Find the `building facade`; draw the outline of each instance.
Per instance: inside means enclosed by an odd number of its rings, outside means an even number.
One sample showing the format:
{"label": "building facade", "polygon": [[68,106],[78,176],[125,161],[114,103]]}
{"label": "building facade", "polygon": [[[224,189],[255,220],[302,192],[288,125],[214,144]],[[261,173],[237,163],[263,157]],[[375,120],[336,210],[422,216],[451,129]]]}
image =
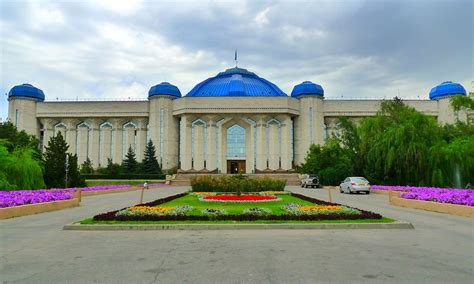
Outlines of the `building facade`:
{"label": "building facade", "polygon": [[[186,96],[182,96],[178,88],[170,83],[164,82],[151,88],[146,101],[46,101],[43,91],[29,84],[14,86],[9,93],[9,120],[20,129],[37,136],[43,149],[54,133],[61,132],[69,145],[69,151],[78,155],[79,164],[89,158],[95,167],[106,165],[109,158],[116,163],[121,163],[130,146],[135,152],[140,161],[148,140],[153,140],[158,160],[164,169],[177,168],[184,172],[247,173],[292,171],[296,165],[302,163],[311,144],[324,144],[326,138],[338,131],[338,118],[345,116],[356,122],[364,117],[376,115],[382,100],[330,100],[324,98],[324,90],[320,85],[307,81],[295,86],[289,96],[274,84],[243,68],[231,68],[196,85]],[[458,119],[465,119],[465,114],[453,112],[448,97],[457,94],[466,95],[466,91],[459,83],[445,82],[431,89],[428,100],[405,100],[404,102],[422,112],[437,118],[440,123],[451,123]]]}

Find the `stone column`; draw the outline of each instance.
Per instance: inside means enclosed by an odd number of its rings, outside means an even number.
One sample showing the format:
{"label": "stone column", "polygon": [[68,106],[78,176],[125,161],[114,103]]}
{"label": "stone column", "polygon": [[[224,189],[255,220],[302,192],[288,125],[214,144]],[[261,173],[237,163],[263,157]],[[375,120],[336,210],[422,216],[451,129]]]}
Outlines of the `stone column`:
{"label": "stone column", "polygon": [[191,131],[191,124],[188,117],[189,116],[183,115],[181,117],[181,136],[180,134],[181,140],[180,147],[181,147],[180,151],[181,157],[181,170],[190,170],[191,168],[191,141],[192,143],[191,136],[192,132]]}
{"label": "stone column", "polygon": [[[77,154],[77,131],[76,126],[78,122],[75,120],[65,120],[64,122],[67,126],[66,137],[64,137],[66,141],[69,146],[68,152],[72,154]],[[79,160],[78,163],[80,165]]]}
{"label": "stone column", "polygon": [[291,143],[291,125],[292,121],[290,116],[287,116],[283,122],[282,126],[281,127],[281,139],[282,137],[281,146],[281,168],[285,170],[288,170],[292,168],[292,164],[291,163],[292,157],[291,152],[292,154]]}
{"label": "stone column", "polygon": [[137,161],[141,162],[143,160],[144,156],[144,152],[146,148],[146,143],[149,141],[146,141],[146,133],[147,129],[146,126],[148,122],[145,120],[139,120],[138,125],[137,134],[136,153]]}
{"label": "stone column", "polygon": [[123,160],[123,121],[120,119],[115,119],[113,123],[114,127],[113,132],[113,147],[114,151],[113,162],[116,163],[121,164]]}
{"label": "stone column", "polygon": [[264,170],[267,168],[266,153],[266,125],[263,119],[264,118],[259,118],[256,125],[257,129],[257,163],[256,168],[259,170]]}
{"label": "stone column", "polygon": [[216,123],[214,118],[211,118],[208,123],[207,132],[207,138],[206,165],[206,169],[210,170],[211,171],[216,169],[217,167],[217,158],[216,147],[217,149],[216,140]]}
{"label": "stone column", "polygon": [[100,142],[100,121],[96,119],[92,119],[90,124],[91,128],[90,131],[91,131],[90,135],[89,148],[89,157],[92,162],[94,168],[97,168],[99,165]]}

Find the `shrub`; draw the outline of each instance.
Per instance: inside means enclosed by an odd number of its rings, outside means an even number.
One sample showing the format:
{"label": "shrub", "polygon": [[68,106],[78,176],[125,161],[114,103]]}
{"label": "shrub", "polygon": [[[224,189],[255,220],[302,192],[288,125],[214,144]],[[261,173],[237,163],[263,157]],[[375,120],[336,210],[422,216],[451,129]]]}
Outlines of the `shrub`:
{"label": "shrub", "polygon": [[273,191],[283,191],[287,180],[267,178],[240,178],[237,176],[216,176],[204,175],[202,176],[196,176],[191,178],[191,186],[193,192],[237,192],[239,183],[241,192],[256,192],[272,190]]}

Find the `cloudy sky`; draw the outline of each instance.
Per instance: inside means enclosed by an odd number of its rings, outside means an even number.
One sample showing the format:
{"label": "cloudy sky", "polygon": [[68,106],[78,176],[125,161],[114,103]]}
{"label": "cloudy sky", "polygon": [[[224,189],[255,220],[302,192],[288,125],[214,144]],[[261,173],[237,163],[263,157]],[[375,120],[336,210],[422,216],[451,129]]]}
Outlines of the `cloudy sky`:
{"label": "cloudy sky", "polygon": [[163,81],[168,81],[178,86],[184,95],[196,84],[234,65],[234,49],[238,49],[239,67],[246,68],[275,83],[288,95],[295,84],[308,80],[319,83],[324,87],[327,98],[348,97],[392,97],[398,94],[406,98],[426,98],[431,87],[445,80],[460,82],[469,90],[473,79],[473,0],[351,1],[134,1],[36,1],[0,0],[0,117],[5,119],[7,115],[7,102],[5,94],[16,84],[30,83],[42,89],[48,100],[64,99],[145,98],[150,87]]}

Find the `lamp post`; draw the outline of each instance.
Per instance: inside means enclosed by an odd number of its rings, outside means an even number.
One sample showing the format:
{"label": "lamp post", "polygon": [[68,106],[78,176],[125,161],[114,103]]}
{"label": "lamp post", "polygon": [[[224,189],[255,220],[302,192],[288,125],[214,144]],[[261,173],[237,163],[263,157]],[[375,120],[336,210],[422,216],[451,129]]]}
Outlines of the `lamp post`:
{"label": "lamp post", "polygon": [[67,188],[68,183],[68,179],[69,163],[69,154],[66,154],[65,163],[65,188]]}

